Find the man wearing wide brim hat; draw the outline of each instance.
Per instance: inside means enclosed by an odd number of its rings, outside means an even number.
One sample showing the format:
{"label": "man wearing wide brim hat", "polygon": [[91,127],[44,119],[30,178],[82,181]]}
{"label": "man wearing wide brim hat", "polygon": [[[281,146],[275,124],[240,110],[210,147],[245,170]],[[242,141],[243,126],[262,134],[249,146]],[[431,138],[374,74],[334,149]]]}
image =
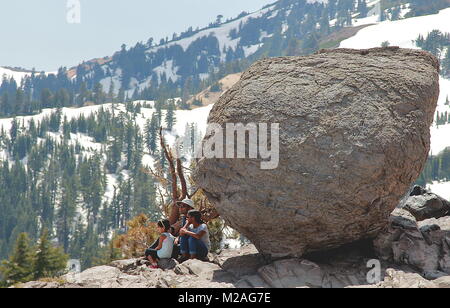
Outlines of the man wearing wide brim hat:
{"label": "man wearing wide brim hat", "polygon": [[[175,241],[175,245],[177,248],[178,253],[180,251],[180,247],[179,245],[183,239],[181,238],[184,236],[179,236],[179,230],[184,227],[186,227],[187,220],[186,216],[189,211],[195,209],[195,205],[194,201],[188,198],[185,199],[181,201],[176,202],[177,206],[178,206],[181,219],[171,227],[175,228],[174,229],[174,235],[178,236]],[[186,261],[184,260],[179,260],[182,261]]]}
{"label": "man wearing wide brim hat", "polygon": [[181,201],[177,201],[176,204],[178,206],[179,212],[181,219],[179,220],[174,224],[171,226],[175,229],[175,234],[178,235],[180,229],[185,226],[186,222],[186,216],[189,211],[195,209],[195,205],[194,201],[188,198],[185,199]]}
{"label": "man wearing wide brim hat", "polygon": [[190,208],[183,214],[186,215],[188,210],[196,208],[195,207],[195,205],[192,199],[187,198],[181,201],[178,201],[176,202],[180,209],[180,214],[182,214],[181,208],[182,209]]}

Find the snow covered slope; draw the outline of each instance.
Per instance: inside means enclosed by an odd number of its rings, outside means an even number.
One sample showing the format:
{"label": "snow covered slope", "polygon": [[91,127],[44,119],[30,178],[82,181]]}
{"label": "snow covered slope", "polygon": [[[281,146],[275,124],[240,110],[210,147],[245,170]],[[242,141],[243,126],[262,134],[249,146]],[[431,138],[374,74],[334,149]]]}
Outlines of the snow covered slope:
{"label": "snow covered slope", "polygon": [[[12,77],[15,80],[18,85],[20,85],[23,78],[27,77],[32,75],[32,73],[27,71],[22,71],[10,69],[8,68],[0,67],[0,83],[4,78],[9,79]],[[56,74],[56,72],[45,72],[43,73],[47,75],[50,74]],[[34,74],[39,74],[42,72],[37,72]]]}
{"label": "snow covered slope", "polygon": [[383,42],[388,41],[393,46],[398,46],[404,48],[417,48],[414,42],[420,34],[425,36],[430,32],[435,29],[441,30],[443,32],[450,32],[450,8],[439,11],[439,14],[416,17],[395,21],[384,21],[372,26],[367,27],[359,31],[357,35],[342,42],[340,46],[342,48],[358,48],[358,49],[374,47],[380,47]]}
{"label": "snow covered slope", "polygon": [[5,68],[1,67],[0,68],[0,79],[6,78],[9,79],[12,77],[16,82],[16,83],[20,85],[21,81],[24,77],[32,75],[30,74],[32,73],[24,72],[20,72]]}

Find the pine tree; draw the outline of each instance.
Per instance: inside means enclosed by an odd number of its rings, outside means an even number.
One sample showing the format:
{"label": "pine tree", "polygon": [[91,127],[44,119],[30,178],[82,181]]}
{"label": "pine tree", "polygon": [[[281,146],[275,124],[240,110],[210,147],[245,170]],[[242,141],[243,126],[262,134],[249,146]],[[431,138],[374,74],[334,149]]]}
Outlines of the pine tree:
{"label": "pine tree", "polygon": [[102,259],[97,262],[99,264],[109,264],[114,261],[122,258],[122,254],[120,249],[115,247],[114,242],[114,238],[115,240],[116,236],[113,236],[113,238],[110,242],[103,250],[101,253]]}
{"label": "pine tree", "polygon": [[419,35],[415,42],[416,42],[417,47],[418,47],[422,48],[424,45],[425,40],[423,36],[424,35],[419,34]]}
{"label": "pine tree", "polygon": [[151,155],[154,155],[157,149],[158,134],[158,130],[160,125],[156,113],[153,113],[150,121],[147,121],[147,123],[145,129],[145,137],[146,145]]}
{"label": "pine tree", "polygon": [[14,143],[19,133],[19,124],[16,118],[13,118],[10,130],[10,134],[11,142]]}
{"label": "pine tree", "polygon": [[17,283],[29,281],[33,279],[33,257],[34,257],[32,248],[30,246],[30,241],[28,235],[25,233],[21,233],[18,238],[16,242],[15,248],[13,254],[8,261],[4,261],[0,267],[0,272],[6,282],[6,285],[12,285]]}
{"label": "pine tree", "polygon": [[77,99],[77,105],[80,107],[84,106],[84,104],[88,98],[88,92],[86,82],[82,82],[80,87],[79,89],[79,93]]}
{"label": "pine tree", "polygon": [[120,88],[117,99],[118,102],[121,103],[125,102],[126,98],[125,100],[125,91],[123,87],[121,88]]}
{"label": "pine tree", "polygon": [[121,146],[120,141],[118,138],[114,138],[111,142],[108,148],[107,155],[108,159],[107,160],[106,165],[110,173],[115,173],[117,170],[118,164],[121,160]]}
{"label": "pine tree", "polygon": [[163,98],[159,98],[155,103],[155,112],[157,119],[158,122],[161,126],[162,120],[162,110],[164,103],[165,105],[165,100]]}
{"label": "pine tree", "polygon": [[49,239],[48,231],[45,229],[42,234],[39,240],[38,248],[34,265],[34,279],[38,279],[46,277],[54,277],[63,273],[67,266],[68,256],[64,254],[61,248],[53,247]]}
{"label": "pine tree", "polygon": [[124,141],[126,145],[126,158],[127,162],[126,167],[129,171],[131,169],[133,161],[134,140],[135,134],[133,122],[134,121],[128,120],[125,129],[125,137]]}
{"label": "pine tree", "polygon": [[96,83],[95,87],[94,88],[94,103],[96,104],[100,104],[104,103],[105,95],[103,91],[103,87],[100,83]]}
{"label": "pine tree", "polygon": [[359,18],[363,18],[367,17],[368,11],[366,0],[358,0],[358,3],[357,10],[360,14]]}
{"label": "pine tree", "polygon": [[320,20],[320,30],[322,35],[328,35],[330,31],[329,14],[328,9],[324,9],[322,13],[322,16]]}
{"label": "pine tree", "polygon": [[442,61],[442,65],[441,63],[442,69],[442,73],[445,77],[450,78],[450,46],[448,46],[447,49],[444,59]]}
{"label": "pine tree", "polygon": [[350,12],[349,10],[346,14],[346,24],[347,26],[351,26],[353,21],[352,18],[351,10]]}
{"label": "pine tree", "polygon": [[336,15],[337,4],[337,0],[328,0],[328,7],[330,20],[331,20],[335,19]]}
{"label": "pine tree", "polygon": [[62,192],[61,201],[59,202],[59,206],[57,214],[57,226],[58,238],[63,245],[66,252],[69,245],[69,240],[72,226],[71,222],[76,210],[76,206],[73,201],[73,187],[66,183],[64,183],[62,188]]}
{"label": "pine tree", "polygon": [[175,105],[173,101],[174,100],[171,100],[168,105],[165,120],[167,130],[171,131],[176,121],[175,110]]}
{"label": "pine tree", "polygon": [[115,98],[115,88],[114,83],[112,78],[111,77],[111,81],[108,93],[108,99],[111,101],[109,102],[114,102]]}
{"label": "pine tree", "polygon": [[398,20],[400,18],[400,14],[401,10],[400,6],[397,6],[392,9],[391,20],[394,21]]}

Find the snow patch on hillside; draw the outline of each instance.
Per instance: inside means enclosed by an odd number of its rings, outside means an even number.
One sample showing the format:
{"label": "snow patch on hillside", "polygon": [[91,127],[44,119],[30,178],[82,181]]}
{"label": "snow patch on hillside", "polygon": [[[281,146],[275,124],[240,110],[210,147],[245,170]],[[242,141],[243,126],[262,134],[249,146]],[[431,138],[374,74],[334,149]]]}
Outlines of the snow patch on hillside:
{"label": "snow patch on hillside", "polygon": [[235,50],[240,39],[236,39],[232,40],[229,36],[230,31],[233,29],[238,29],[240,24],[246,24],[250,18],[256,18],[261,16],[273,10],[274,6],[269,6],[269,7],[262,9],[243,17],[233,21],[226,23],[222,24],[216,28],[209,28],[201,31],[195,34],[190,37],[184,38],[180,40],[174,41],[168,43],[163,46],[159,46],[152,48],[147,51],[148,53],[155,52],[159,49],[169,47],[174,45],[178,45],[182,47],[184,51],[196,40],[203,37],[206,37],[212,34],[217,38],[219,42],[219,47],[222,54],[224,49],[230,47]]}
{"label": "snow patch on hillside", "polygon": [[394,21],[387,20],[360,30],[355,36],[341,42],[340,48],[350,48],[363,49],[375,47],[380,47],[384,41],[390,42],[391,46],[398,46],[402,48],[408,48],[419,49],[415,44],[415,41],[420,34],[425,36],[434,29],[437,29],[443,32],[450,32],[450,8],[439,11],[439,14],[416,17]]}
{"label": "snow patch on hillside", "polygon": [[20,72],[13,71],[2,67],[0,67],[0,78],[2,79],[7,78],[5,79],[9,79],[12,77],[16,82],[16,83],[20,85],[22,79],[26,77],[31,75],[30,73]]}
{"label": "snow patch on hillside", "polygon": [[[450,124],[442,125],[438,126],[434,124],[431,128],[431,155],[437,155],[446,148],[450,146]],[[440,78],[440,94],[438,104],[436,111],[440,113],[448,112],[450,115],[450,106],[445,104],[447,97],[450,99],[450,80],[442,78]]]}
{"label": "snow patch on hillside", "polygon": [[[167,81],[170,79],[174,82],[176,82],[177,81],[179,77],[176,73],[178,69],[175,65],[174,67],[173,59],[165,62],[160,66],[154,69],[153,71],[157,73],[159,78],[164,74],[166,75]],[[159,80],[160,83],[160,79]]]}
{"label": "snow patch on hillside", "polygon": [[256,52],[263,44],[261,43],[262,44],[258,44],[244,47],[243,50],[244,48],[245,57],[248,57]]}
{"label": "snow patch on hillside", "polygon": [[[25,72],[17,71],[9,69],[2,67],[0,67],[0,83],[3,78],[9,79],[13,78],[16,82],[19,86],[20,85],[23,78],[33,75],[32,74],[31,72]],[[56,74],[56,72],[42,72],[42,73],[47,75],[52,74]],[[35,72],[35,76],[41,74],[41,72]]]}

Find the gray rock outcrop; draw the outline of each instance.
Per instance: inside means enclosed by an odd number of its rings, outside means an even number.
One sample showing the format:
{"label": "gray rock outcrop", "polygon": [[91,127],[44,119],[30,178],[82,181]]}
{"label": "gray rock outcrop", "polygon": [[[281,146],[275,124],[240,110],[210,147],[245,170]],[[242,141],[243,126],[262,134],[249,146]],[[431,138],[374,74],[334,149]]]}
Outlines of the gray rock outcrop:
{"label": "gray rock outcrop", "polygon": [[402,207],[409,212],[415,217],[417,221],[420,221],[431,218],[438,218],[446,216],[450,214],[450,202],[444,199],[433,193],[425,192],[420,195],[415,195],[408,198],[406,204]]}
{"label": "gray rock outcrop", "polygon": [[410,266],[418,270],[422,276],[428,279],[434,279],[450,275],[450,216],[443,216],[444,213],[448,213],[443,205],[448,203],[446,200],[430,192],[422,191],[421,194],[414,194],[407,199],[402,207],[397,209],[391,214],[389,226],[382,232],[377,237],[374,241],[374,248],[378,255],[383,261],[406,265]]}
{"label": "gray rock outcrop", "polygon": [[[326,50],[311,56],[264,59],[251,66],[243,75],[240,81],[222,96],[212,109],[207,122],[223,126],[227,123],[279,123],[279,161],[277,169],[261,170],[262,157],[251,159],[212,158],[199,160],[194,178],[228,224],[251,240],[260,252],[276,257],[301,256],[306,253],[334,248],[361,239],[374,237],[386,226],[390,214],[422,170],[430,150],[430,129],[439,93],[439,65],[437,59],[427,52],[394,48],[378,48],[367,50]],[[208,134],[204,140],[205,144],[214,140],[215,134]]]}

